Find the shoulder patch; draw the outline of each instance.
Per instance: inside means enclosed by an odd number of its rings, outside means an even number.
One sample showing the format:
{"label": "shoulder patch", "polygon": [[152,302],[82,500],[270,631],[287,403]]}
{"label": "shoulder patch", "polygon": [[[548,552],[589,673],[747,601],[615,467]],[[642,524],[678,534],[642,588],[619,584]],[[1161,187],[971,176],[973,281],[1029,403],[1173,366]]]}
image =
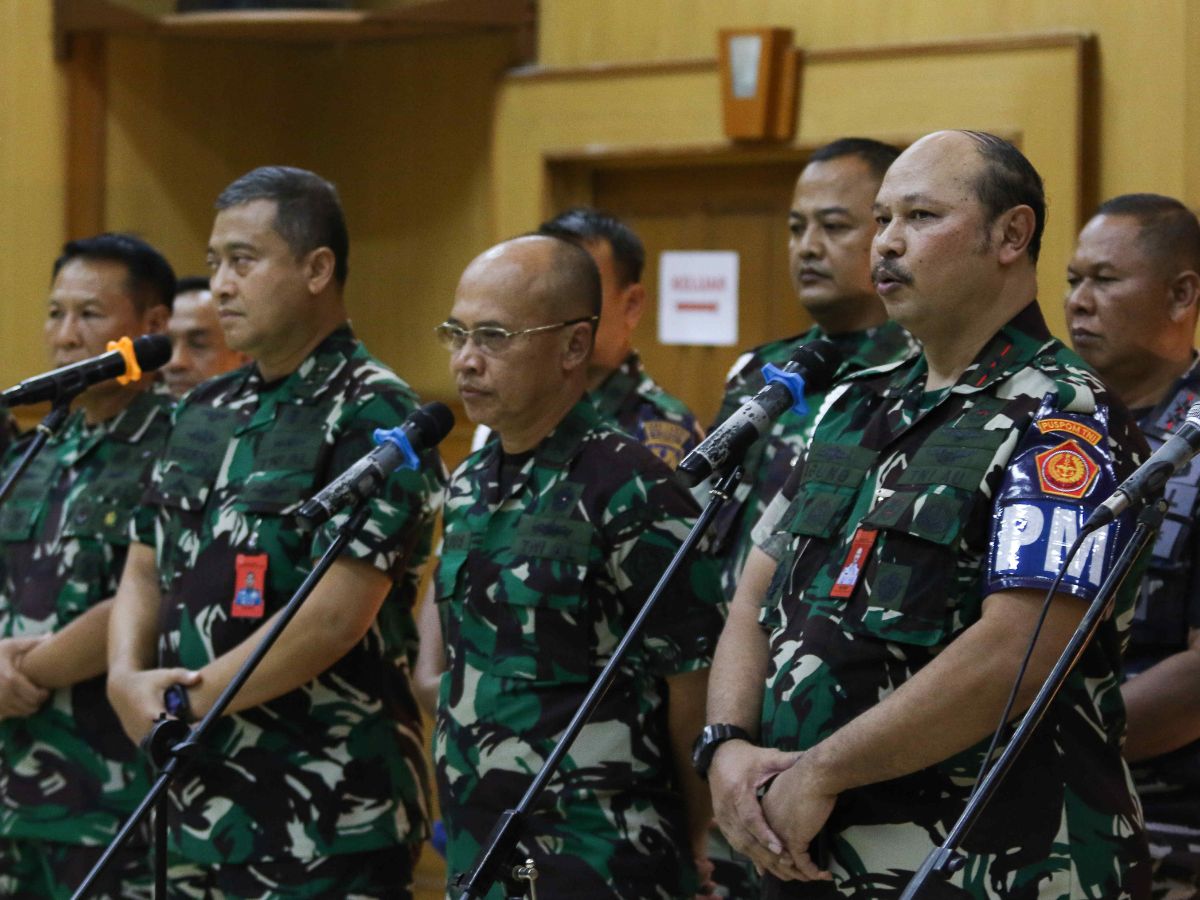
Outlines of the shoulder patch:
{"label": "shoulder patch", "polygon": [[1058,445],[1036,454],[1037,471],[1043,493],[1077,499],[1084,497],[1093,485],[1101,469],[1073,439],[1069,439]]}
{"label": "shoulder patch", "polygon": [[1050,431],[1058,431],[1073,435],[1080,438],[1093,446],[1098,445],[1102,437],[1100,432],[1080,422],[1063,418],[1049,418],[1038,420],[1035,424],[1039,431],[1044,434]]}

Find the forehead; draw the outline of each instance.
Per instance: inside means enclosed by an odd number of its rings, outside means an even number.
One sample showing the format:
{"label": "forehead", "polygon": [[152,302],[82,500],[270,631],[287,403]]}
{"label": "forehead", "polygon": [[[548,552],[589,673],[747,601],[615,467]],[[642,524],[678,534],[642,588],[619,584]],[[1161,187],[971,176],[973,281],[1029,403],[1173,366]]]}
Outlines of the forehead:
{"label": "forehead", "polygon": [[1073,262],[1098,265],[1104,263],[1116,264],[1125,267],[1134,267],[1140,264],[1149,265],[1150,260],[1139,240],[1141,225],[1135,218],[1128,216],[1099,215],[1092,218],[1080,233],[1075,252]]}
{"label": "forehead", "polygon": [[220,250],[232,245],[272,246],[285,244],[275,228],[277,205],[274,200],[258,199],[217,211],[209,243],[210,250]]}
{"label": "forehead", "polygon": [[830,160],[811,163],[805,167],[797,180],[793,197],[793,210],[808,213],[827,208],[842,207],[849,209],[869,209],[879,185],[877,177],[865,161],[855,156],[847,156]]}
{"label": "forehead", "polygon": [[50,292],[50,298],[57,302],[93,302],[107,307],[128,305],[131,310],[135,305],[128,292],[128,270],[123,263],[112,260],[95,260],[76,258],[65,263],[55,277]]}
{"label": "forehead", "polygon": [[525,327],[531,323],[540,324],[538,320],[540,304],[533,284],[536,274],[529,261],[510,253],[489,251],[471,263],[459,281],[450,316],[468,325],[484,323],[496,323],[511,327]]}
{"label": "forehead", "polygon": [[169,323],[170,328],[180,330],[201,327],[219,327],[216,308],[210,291],[189,291],[175,296]]}
{"label": "forehead", "polygon": [[983,161],[975,144],[969,136],[953,133],[941,133],[921,139],[903,152],[889,168],[879,189],[877,200],[882,204],[894,204],[912,200],[933,201],[953,207],[979,205],[975,183],[982,172]]}

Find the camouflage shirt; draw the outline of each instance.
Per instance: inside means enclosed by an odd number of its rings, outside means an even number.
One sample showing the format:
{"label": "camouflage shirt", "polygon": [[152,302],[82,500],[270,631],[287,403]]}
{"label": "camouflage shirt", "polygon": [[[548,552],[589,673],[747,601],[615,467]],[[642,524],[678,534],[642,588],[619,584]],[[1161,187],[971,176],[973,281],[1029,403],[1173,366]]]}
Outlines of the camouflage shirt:
{"label": "camouflage shirt", "polygon": [[[1007,588],[1047,589],[1083,520],[1132,471],[1145,447],[1124,407],[1109,406],[1103,387],[1078,358],[1049,335],[1034,303],[997,333],[951,389],[925,392],[925,357],[858,374],[832,392],[802,463],[782,490],[792,501],[780,524],[791,539],[761,613],[771,653],[762,714],[763,745],[789,750],[810,748],[890,694],[981,617],[984,597]],[[1119,693],[1120,657],[1132,615],[1133,591],[1126,590],[962,848],[969,859],[952,880],[966,898],[1142,898],[1148,882],[1147,851],[1140,813],[1121,754],[1125,716]],[[980,767],[987,740],[928,769],[841,793],[827,825],[835,885],[843,895],[868,898],[895,897],[961,812]],[[1076,556],[1059,590],[1091,600],[1132,528],[1128,516],[1096,532]]]}
{"label": "camouflage shirt", "polygon": [[[697,511],[693,500],[658,459],[635,441],[603,424],[595,407],[581,400],[527,458],[505,457],[496,441],[469,457],[452,476],[445,511],[445,541],[437,578],[437,597],[449,663],[441,687],[434,749],[440,798],[448,832],[448,868],[451,876],[468,869],[500,813],[516,804],[684,538]],[[720,624],[715,572],[706,558],[693,557],[684,565],[648,621],[643,643],[634,650],[526,825],[521,850],[539,863],[538,894],[578,898],[679,898],[689,893],[692,863],[666,726],[667,676],[709,667]]]}
{"label": "camouflage shirt", "polygon": [[[722,509],[713,527],[714,552],[720,560],[722,587],[727,599],[731,599],[750,550],[752,529],[769,503],[787,479],[797,458],[807,444],[816,414],[827,392],[820,390],[805,394],[810,414],[802,419],[788,413],[777,419],[766,436],[751,446],[743,460],[744,475],[732,498]],[[802,334],[760,346],[744,354],[736,361],[727,378],[724,398],[712,428],[716,427],[766,385],[761,370],[767,363],[782,367],[800,346],[825,336],[833,341],[845,357],[838,376],[909,357],[917,352],[916,344],[904,329],[890,321],[874,329],[843,335],[828,335],[818,326]]]}
{"label": "camouflage shirt", "polygon": [[[1127,673],[1136,675],[1165,658],[1187,649],[1189,629],[1200,628],[1200,531],[1195,525],[1200,514],[1200,458],[1194,458],[1168,481],[1165,494],[1170,506],[1158,536],[1138,600],[1126,662]],[[1200,876],[1195,847],[1200,847],[1200,742],[1193,743],[1133,767],[1133,773],[1145,813],[1151,844],[1157,846],[1191,854],[1189,867]],[[1174,433],[1200,395],[1200,358],[1172,387],[1164,401],[1141,417],[1139,425],[1155,451]]]}
{"label": "camouflage shirt", "polygon": [[[433,518],[441,500],[442,467],[432,452],[419,472],[399,469],[368,504],[371,516],[342,556],[367,562],[392,577],[396,586],[362,641],[316,680],[257,707],[221,719],[208,736],[204,754],[174,785],[171,823],[173,847],[189,860],[210,864],[272,859],[304,859],[365,851],[424,838],[426,832],[425,771],[419,715],[410,689],[406,643],[412,631],[411,609],[421,565],[429,553]],[[417,405],[415,394],[342,327],[325,339],[291,376],[266,384],[252,365],[197,386],[177,408],[175,425],[144,502],[155,511],[154,530],[139,537],[155,547],[164,603],[160,637],[160,664],[197,669],[235,647],[287,602],[332,540],[345,512],[310,535],[300,531],[293,513],[300,503],[373,448],[373,429],[398,426]],[[234,581],[238,566],[266,558],[257,617],[247,615]]]}
{"label": "camouflage shirt", "polygon": [[[683,402],[663,390],[646,372],[637,353],[633,350],[617,370],[588,395],[601,414],[617,428],[649,448],[673,470],[681,460],[703,438],[703,432],[695,418]],[[472,450],[478,450],[491,438],[492,432],[484,426],[479,426],[473,439]]]}
{"label": "camouflage shirt", "polygon": [[[55,633],[116,591],[127,553],[131,516],[142,515],[137,504],[153,462],[161,451],[169,429],[170,405],[168,399],[143,391],[116,417],[95,425],[86,425],[82,411],[73,413],[26,470],[0,514],[0,553],[5,576],[0,586],[0,634],[6,637]],[[150,787],[140,755],[125,735],[106,697],[104,675],[53,691],[47,704],[32,717],[0,720],[0,835],[88,845],[105,845]],[[9,452],[10,466],[24,451],[20,443]]]}

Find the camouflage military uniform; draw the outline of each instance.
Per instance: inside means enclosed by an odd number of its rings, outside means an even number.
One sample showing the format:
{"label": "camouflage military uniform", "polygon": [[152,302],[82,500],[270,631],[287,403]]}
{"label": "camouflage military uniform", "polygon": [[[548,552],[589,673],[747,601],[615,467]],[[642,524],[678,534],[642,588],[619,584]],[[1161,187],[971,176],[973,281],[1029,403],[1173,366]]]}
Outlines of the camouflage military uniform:
{"label": "camouflage military uniform", "polygon": [[[788,750],[810,748],[909,679],[981,616],[982,599],[1000,590],[1048,587],[1085,516],[1131,472],[1144,445],[1122,406],[1109,407],[1102,387],[1075,356],[1049,335],[1034,303],[995,336],[951,389],[924,393],[925,357],[858,374],[832,392],[805,457],[783,489],[792,501],[780,524],[790,539],[761,614],[771,653],[762,714],[762,745]],[[1148,857],[1140,813],[1121,754],[1125,717],[1116,683],[1134,599],[1127,589],[963,847],[969,860],[952,879],[958,890],[936,896],[988,898],[1144,898],[1148,887]],[[933,767],[841,794],[827,825],[835,887],[793,888],[771,879],[764,896],[895,897],[960,813],[980,766],[985,741]],[[1127,517],[1094,533],[1077,555],[1059,590],[1091,599],[1133,527]]]}
{"label": "camouflage military uniform", "polygon": [[666,392],[651,378],[642,365],[639,355],[634,351],[629,354],[620,367],[589,395],[596,407],[622,431],[649,448],[673,470],[681,460],[703,437],[703,432],[695,418],[683,402]]}
{"label": "camouflage military uniform", "polygon": [[[643,446],[604,425],[595,407],[581,400],[531,454],[506,459],[495,441],[468,458],[452,477],[445,512],[445,541],[437,578],[437,595],[449,665],[441,683],[435,750],[439,795],[448,831],[448,868],[452,876],[468,868],[502,810],[514,807],[683,539],[697,508],[687,493]],[[707,559],[697,557],[685,565],[651,617],[644,635],[531,817],[520,850],[538,861],[538,896],[645,900],[686,897],[694,879],[680,793],[675,785],[666,720],[667,676],[708,667],[720,624],[715,574]]]}
{"label": "camouflage military uniform", "polygon": [[[793,415],[784,415],[773,424],[769,433],[750,448],[743,460],[744,475],[732,498],[722,509],[714,525],[714,552],[720,560],[722,586],[727,600],[731,600],[752,544],[752,529],[766,507],[786,480],[797,457],[807,443],[815,417],[826,391],[812,391],[805,396],[811,414],[801,420]],[[767,363],[783,367],[801,345],[828,336],[845,356],[839,376],[905,358],[917,352],[915,343],[903,328],[890,321],[869,331],[831,336],[817,326],[802,334],[760,346],[744,354],[736,361],[727,378],[724,398],[713,427],[724,421],[766,384],[760,371]]]}
{"label": "camouflage military uniform", "polygon": [[[410,689],[405,644],[412,631],[411,608],[419,570],[429,551],[432,521],[441,498],[442,468],[432,452],[419,472],[397,471],[369,504],[370,518],[342,556],[367,562],[394,578],[396,587],[363,640],[330,669],[306,685],[252,709],[222,718],[207,738],[207,751],[172,789],[172,846],[185,861],[203,866],[299,861],[392,848],[424,839],[426,832],[426,791],[419,716]],[[298,504],[374,447],[373,429],[398,425],[417,405],[412,390],[368,354],[345,326],[327,337],[291,376],[266,384],[253,365],[199,385],[177,409],[174,429],[145,500],[156,512],[154,532],[140,538],[155,547],[164,605],[160,647],[160,665],[198,668],[235,647],[285,604],[330,542],[345,513],[310,536],[300,532],[293,514]],[[240,560],[266,557],[265,585],[259,580],[265,607],[256,619],[235,608],[235,572]]]}
{"label": "camouflage military uniform", "polygon": [[[685,455],[703,438],[703,432],[694,416],[684,403],[662,389],[645,370],[635,350],[629,354],[621,365],[588,395],[601,414],[619,429],[644,445],[674,469]],[[479,425],[472,443],[472,450],[478,450],[490,439],[491,430]]]}
{"label": "camouflage military uniform", "polygon": [[[1166,496],[1171,506],[1156,543],[1138,601],[1125,662],[1128,675],[1136,675],[1165,658],[1187,649],[1189,629],[1200,628],[1200,565],[1200,533],[1195,524],[1200,513],[1200,459],[1194,459],[1168,482]],[[1192,896],[1200,886],[1200,742],[1195,742],[1165,755],[1135,765],[1132,772],[1143,806],[1152,853],[1155,858],[1155,896]],[[1164,401],[1141,417],[1139,425],[1155,450],[1176,430],[1200,395],[1200,359],[1176,383]]]}
{"label": "camouflage military uniform", "polygon": [[[0,587],[0,633],[5,637],[52,634],[115,593],[127,553],[130,523],[149,472],[169,431],[170,407],[168,400],[148,392],[138,395],[124,411],[104,423],[88,426],[81,411],[73,414],[27,469],[0,513],[0,549],[5,577]],[[32,717],[0,720],[0,834],[16,843],[33,841],[103,848],[150,787],[139,753],[124,733],[105,695],[105,677],[99,676],[53,692],[47,704]],[[142,843],[142,886],[149,892],[149,872]],[[12,874],[9,864],[28,872],[27,860],[5,860],[6,874]],[[52,870],[59,876],[70,862],[60,856]],[[0,879],[0,892],[12,897],[15,886]],[[24,449],[19,443],[8,456],[11,465]]]}

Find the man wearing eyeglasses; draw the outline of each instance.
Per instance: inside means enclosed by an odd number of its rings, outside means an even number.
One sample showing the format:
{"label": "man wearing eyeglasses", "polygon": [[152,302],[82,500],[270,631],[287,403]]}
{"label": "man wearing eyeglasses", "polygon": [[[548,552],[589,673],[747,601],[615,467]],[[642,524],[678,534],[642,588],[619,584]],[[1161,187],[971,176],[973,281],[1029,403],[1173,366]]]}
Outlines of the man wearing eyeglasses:
{"label": "man wearing eyeglasses", "polygon": [[[441,680],[434,751],[452,877],[469,869],[501,812],[515,806],[674,554],[697,512],[695,503],[651,450],[608,425],[585,395],[600,295],[597,267],[584,250],[558,237],[528,236],[496,246],[473,261],[462,276],[449,319],[437,329],[469,418],[494,430],[498,438],[471,455],[452,476],[445,514],[444,547],[436,579],[437,607],[447,650],[447,670]],[[716,573],[707,559],[692,557],[669,586],[609,691],[523,828],[517,856],[536,860],[538,893],[581,899],[691,896],[699,887],[693,858],[702,853],[709,814],[706,794],[687,764],[689,745],[700,727],[712,642],[720,627]]]}

